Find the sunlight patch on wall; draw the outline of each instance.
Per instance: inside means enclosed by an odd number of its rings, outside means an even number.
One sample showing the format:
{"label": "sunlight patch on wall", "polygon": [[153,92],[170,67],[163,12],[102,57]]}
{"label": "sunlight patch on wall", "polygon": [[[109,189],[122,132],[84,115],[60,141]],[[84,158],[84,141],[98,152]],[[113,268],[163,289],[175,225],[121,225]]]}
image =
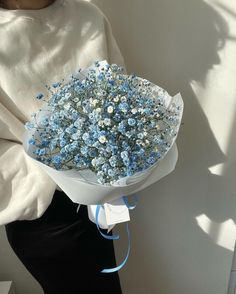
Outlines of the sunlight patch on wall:
{"label": "sunlight patch on wall", "polygon": [[197,215],[196,219],[198,226],[207,234],[209,238],[215,242],[218,245],[231,251],[234,251],[234,246],[236,238],[236,226],[233,220],[232,219],[228,219],[227,221],[220,223],[215,222],[208,218],[208,216],[204,214],[202,214],[198,216]]}
{"label": "sunlight patch on wall", "polygon": [[215,165],[208,168],[208,170],[209,170],[211,174],[220,176],[223,175],[224,171],[224,163],[220,163],[220,164]]}

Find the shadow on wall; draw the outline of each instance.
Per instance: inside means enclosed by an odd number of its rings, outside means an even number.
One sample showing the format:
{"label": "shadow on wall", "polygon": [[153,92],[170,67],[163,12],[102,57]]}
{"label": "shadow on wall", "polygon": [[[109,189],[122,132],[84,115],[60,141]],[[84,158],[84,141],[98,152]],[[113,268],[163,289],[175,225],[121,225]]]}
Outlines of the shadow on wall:
{"label": "shadow on wall", "polygon": [[[227,23],[216,10],[205,2],[200,0],[150,0],[146,1],[142,0],[92,0],[91,2],[100,7],[112,22],[113,31],[125,60],[128,73],[133,72],[154,82],[166,89],[172,94],[181,91],[185,104],[185,108],[182,127],[178,138],[179,160],[175,171],[164,179],[141,192],[141,200],[132,217],[131,227],[133,244],[132,254],[122,277],[126,287],[132,289],[126,293],[169,293],[195,294],[225,293],[228,280],[231,262],[231,255],[229,251],[215,244],[221,232],[209,229],[209,236],[204,233],[198,225],[196,220],[197,216],[204,214],[211,220],[215,222],[223,222],[231,218],[236,222],[236,212],[235,181],[232,176],[236,173],[236,165],[231,165],[226,175],[219,176],[209,173],[209,167],[225,162],[227,159],[220,149],[207,120],[190,85],[193,80],[205,87],[207,73],[221,63],[220,51],[228,40],[234,40],[230,37]],[[216,97],[216,101],[222,97]]]}

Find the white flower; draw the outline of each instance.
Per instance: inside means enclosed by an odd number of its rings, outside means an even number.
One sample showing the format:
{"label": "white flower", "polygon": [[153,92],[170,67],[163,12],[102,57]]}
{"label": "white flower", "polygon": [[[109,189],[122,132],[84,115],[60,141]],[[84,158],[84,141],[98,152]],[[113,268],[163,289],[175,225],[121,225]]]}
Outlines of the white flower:
{"label": "white flower", "polygon": [[77,97],[76,97],[72,100],[75,102],[79,102],[79,98]]}
{"label": "white flower", "polygon": [[138,113],[137,112],[137,109],[135,108],[134,108],[130,111],[134,114]]}
{"label": "white flower", "polygon": [[90,105],[95,106],[96,106],[97,102],[98,104],[98,99],[96,99],[90,98]]}
{"label": "white flower", "polygon": [[69,110],[71,106],[71,103],[69,102],[65,104],[64,107],[66,110]]}
{"label": "white flower", "polygon": [[116,98],[115,96],[113,100],[116,102],[120,101],[119,100],[119,97],[117,95]]}
{"label": "white flower", "polygon": [[65,96],[66,99],[68,99],[73,95],[70,93],[66,93]]}
{"label": "white flower", "polygon": [[145,130],[143,133],[144,136],[147,136],[148,134]]}
{"label": "white flower", "polygon": [[100,136],[99,139],[100,144],[101,143],[105,143],[107,140],[105,136]]}
{"label": "white flower", "polygon": [[103,126],[104,125],[104,121],[103,120],[99,120],[98,123],[99,126]]}
{"label": "white flower", "polygon": [[107,108],[107,112],[110,113],[114,112],[113,111],[113,107],[112,106],[108,106]]}
{"label": "white flower", "polygon": [[95,158],[93,158],[91,162],[92,165],[95,166],[96,166],[97,162],[97,159]]}
{"label": "white flower", "polygon": [[102,112],[101,111],[101,108],[97,108],[94,110],[98,113]]}

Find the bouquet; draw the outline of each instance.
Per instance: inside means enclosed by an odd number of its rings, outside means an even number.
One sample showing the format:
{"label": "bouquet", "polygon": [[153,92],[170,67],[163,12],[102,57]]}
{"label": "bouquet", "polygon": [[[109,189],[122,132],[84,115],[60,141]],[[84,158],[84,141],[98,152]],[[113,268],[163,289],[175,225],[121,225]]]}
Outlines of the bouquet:
{"label": "bouquet", "polygon": [[27,130],[25,134],[24,145],[27,154],[42,164],[61,189],[66,191],[73,201],[83,204],[93,204],[102,203],[126,194],[131,194],[139,185],[158,165],[159,161],[163,159],[174,143],[181,122],[183,103],[180,94],[172,98],[166,91],[146,80],[140,78],[133,74],[129,75],[122,74],[123,68],[115,64],[110,65],[105,61],[97,62],[89,68],[84,70],[79,69],[68,82],[53,82],[52,87],[47,86],[51,93],[45,97],[43,93],[37,94],[36,98],[45,101],[45,105],[36,113],[32,113],[32,120],[24,124]]}
{"label": "bouquet", "polygon": [[[163,89],[147,80],[139,77],[134,74],[126,75],[123,68],[115,64],[109,64],[106,60],[94,62],[89,68],[80,69],[69,77],[46,86],[48,94],[38,93],[35,98],[44,101],[43,105],[37,113],[33,113],[30,121],[25,124],[26,129],[23,142],[26,153],[44,169],[73,202],[88,205],[90,209],[90,219],[94,221],[95,217],[94,205],[101,205],[118,200],[124,195],[131,195],[154,183],[174,169],[177,159],[177,150],[175,142],[181,122],[183,109],[183,102],[180,94],[172,97]],[[101,226],[106,227],[106,220],[100,222]]]}

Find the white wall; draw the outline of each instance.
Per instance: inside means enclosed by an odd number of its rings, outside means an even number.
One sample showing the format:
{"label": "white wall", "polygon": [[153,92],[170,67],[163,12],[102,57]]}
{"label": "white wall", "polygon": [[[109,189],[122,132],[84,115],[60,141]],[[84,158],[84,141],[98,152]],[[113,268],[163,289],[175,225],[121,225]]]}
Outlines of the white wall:
{"label": "white wall", "polygon": [[[184,122],[177,141],[179,150],[179,159],[175,172],[140,193],[140,201],[137,208],[131,214],[132,249],[127,265],[120,272],[124,294],[219,294],[226,293],[231,264],[233,247],[236,236],[236,178],[236,136],[234,130],[236,115],[236,2],[231,0],[205,1],[200,0],[91,0],[105,12],[111,22],[116,39],[125,58],[128,72],[134,72],[162,86],[172,94],[181,91],[185,103]],[[10,251],[5,242],[4,233],[0,232],[2,237],[0,241],[0,278],[12,275],[19,287],[18,294],[41,293],[39,286],[20,265],[18,260]],[[117,258],[119,262],[122,258],[126,247],[126,236],[122,233],[122,240],[116,242]],[[123,233],[124,228],[121,224],[117,229]]]}

